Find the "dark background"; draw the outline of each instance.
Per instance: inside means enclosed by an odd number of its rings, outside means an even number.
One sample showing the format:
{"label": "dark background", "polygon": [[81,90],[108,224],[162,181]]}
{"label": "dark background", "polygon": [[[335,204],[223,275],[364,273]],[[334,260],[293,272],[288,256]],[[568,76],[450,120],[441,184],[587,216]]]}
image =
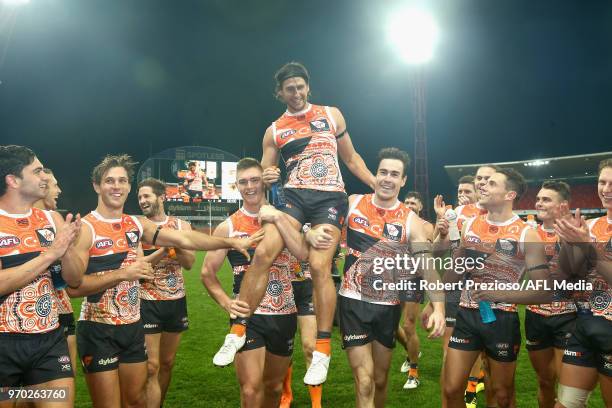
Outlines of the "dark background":
{"label": "dark background", "polygon": [[[216,147],[237,155],[261,157],[261,139],[266,128],[285,108],[272,97],[274,70],[289,60],[301,61],[310,69],[312,102],[337,106],[343,111],[355,146],[374,172],[376,152],[384,146],[396,146],[412,152],[414,145],[410,98],[410,69],[395,56],[385,36],[385,24],[391,11],[406,2],[361,0],[307,1],[271,0],[166,1],[158,0],[31,0],[30,4],[13,9],[0,7],[0,143],[26,145],[34,149],[44,164],[54,170],[64,191],[59,207],[88,212],[97,201],[88,178],[92,168],[105,154],[126,152],[142,163],[151,154],[175,146],[196,145]],[[611,149],[612,85],[612,3],[605,1],[449,0],[426,2],[441,26],[441,42],[427,69],[427,113],[431,193],[453,191],[442,165],[519,160],[603,151]],[[366,188],[344,170],[349,192],[364,192]],[[127,210],[137,210],[133,191]]]}

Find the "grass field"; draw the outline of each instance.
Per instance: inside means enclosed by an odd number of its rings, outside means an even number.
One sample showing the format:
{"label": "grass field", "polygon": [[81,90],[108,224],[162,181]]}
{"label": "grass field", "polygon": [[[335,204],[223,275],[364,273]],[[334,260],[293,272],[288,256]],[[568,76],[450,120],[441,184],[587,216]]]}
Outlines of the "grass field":
{"label": "grass field", "polygon": [[[185,272],[190,328],[184,335],[178,353],[172,382],[164,407],[240,407],[239,391],[233,367],[217,368],[212,365],[212,357],[222,342],[227,329],[227,316],[209,296],[199,279],[199,274],[202,258],[200,253],[192,270]],[[403,407],[440,408],[440,391],[438,383],[442,354],[440,340],[427,340],[425,332],[419,327],[419,333],[423,355],[419,367],[421,386],[415,390],[402,390],[406,377],[398,371],[405,357],[401,346],[395,349],[389,381],[387,407]],[[345,353],[341,350],[339,333],[336,327],[333,334],[333,356],[328,379],[323,392],[323,406],[341,408],[354,406],[354,392],[352,376]],[[528,360],[527,353],[524,349],[520,352],[516,380],[516,391],[518,407],[522,408],[537,407],[537,380]],[[298,335],[294,355],[294,374],[293,379],[294,407],[310,407],[308,392],[302,381],[305,368]],[[87,407],[91,405],[81,369],[77,376],[77,407]],[[231,272],[227,261],[219,275],[222,283],[227,290],[231,290]],[[605,407],[598,390],[591,398],[589,407]],[[80,307],[80,298],[73,301],[77,318]],[[480,406],[485,407],[481,392]]]}

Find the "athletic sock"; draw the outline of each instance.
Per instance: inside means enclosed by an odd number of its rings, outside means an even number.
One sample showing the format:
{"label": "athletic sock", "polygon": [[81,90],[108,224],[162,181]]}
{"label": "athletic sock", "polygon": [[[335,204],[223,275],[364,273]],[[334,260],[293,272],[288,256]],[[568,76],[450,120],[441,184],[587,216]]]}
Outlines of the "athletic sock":
{"label": "athletic sock", "polygon": [[466,387],[466,392],[471,393],[475,393],[478,382],[478,378],[474,377],[469,377],[468,380],[467,389]]}
{"label": "athletic sock", "polygon": [[230,329],[230,333],[233,334],[237,335],[238,337],[242,337],[245,335],[246,331],[246,325],[241,323],[233,323]]}
{"label": "athletic sock", "polygon": [[416,363],[412,363],[411,362],[409,371],[407,376],[418,377],[418,364]]}
{"label": "athletic sock", "polygon": [[331,332],[317,331],[317,337],[315,347],[315,351],[326,354],[327,356],[331,356]]}
{"label": "athletic sock", "polygon": [[314,408],[321,408],[322,392],[323,384],[315,386],[309,385],[308,386],[309,393],[310,395],[311,403],[311,407]]}

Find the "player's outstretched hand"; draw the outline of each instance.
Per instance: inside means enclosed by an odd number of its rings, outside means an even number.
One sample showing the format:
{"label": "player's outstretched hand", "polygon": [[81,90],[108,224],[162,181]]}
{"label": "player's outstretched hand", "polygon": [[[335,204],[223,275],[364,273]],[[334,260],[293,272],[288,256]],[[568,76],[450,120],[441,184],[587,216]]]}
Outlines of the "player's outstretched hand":
{"label": "player's outstretched hand", "polygon": [[247,238],[234,238],[232,248],[242,253],[250,261],[250,256],[247,250],[262,240],[264,236],[264,230],[260,229],[254,234]]}
{"label": "player's outstretched hand", "polygon": [[438,219],[443,218],[444,218],[446,211],[446,205],[445,203],[442,195],[436,195],[434,199],[434,210]]}
{"label": "player's outstretched hand", "polygon": [[145,261],[143,258],[136,258],[136,260],[129,265],[127,267],[123,268],[124,280],[129,281],[141,280],[142,279],[147,280],[151,280],[154,278],[154,274],[153,269],[150,263]]}
{"label": "player's outstretched hand", "polygon": [[426,327],[430,332],[427,338],[436,338],[440,337],[444,334],[445,328],[445,317],[443,313],[439,311],[433,311],[429,317]]}
{"label": "player's outstretched hand", "polygon": [[322,226],[309,230],[306,234],[306,239],[310,246],[316,249],[327,249],[331,247],[333,243],[332,228],[328,226]]}
{"label": "player's outstretched hand", "polygon": [[244,301],[237,299],[232,299],[232,301],[227,305],[226,310],[229,314],[231,319],[239,318],[246,318],[250,316],[250,309],[248,304]]}

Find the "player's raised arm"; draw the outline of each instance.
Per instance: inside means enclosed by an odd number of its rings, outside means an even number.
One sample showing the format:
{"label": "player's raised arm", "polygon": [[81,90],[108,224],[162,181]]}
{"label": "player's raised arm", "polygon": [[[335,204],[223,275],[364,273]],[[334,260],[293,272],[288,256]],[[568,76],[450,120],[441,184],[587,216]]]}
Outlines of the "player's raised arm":
{"label": "player's raised arm", "polygon": [[331,112],[336,124],[338,153],[340,157],[350,171],[365,184],[369,186],[373,191],[375,187],[375,178],[374,176],[367,167],[363,159],[355,149],[348,133],[345,120],[339,109],[332,107]]}

